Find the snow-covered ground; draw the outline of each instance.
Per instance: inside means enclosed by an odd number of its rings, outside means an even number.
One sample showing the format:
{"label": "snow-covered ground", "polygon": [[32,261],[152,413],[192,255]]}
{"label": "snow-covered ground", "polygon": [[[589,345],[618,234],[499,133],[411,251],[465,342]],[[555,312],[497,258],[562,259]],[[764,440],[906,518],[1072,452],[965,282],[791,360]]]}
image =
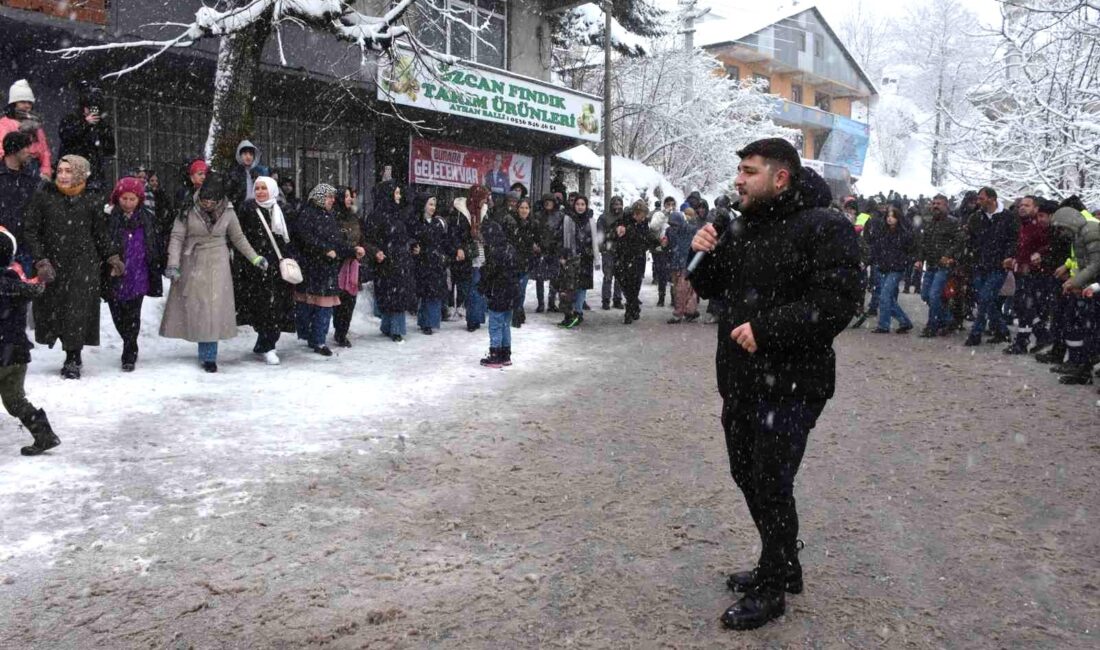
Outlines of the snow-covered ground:
{"label": "snow-covered ground", "polygon": [[[28,398],[46,411],[63,444],[42,457],[20,457],[18,447],[31,443],[31,436],[10,416],[2,427],[5,452],[0,457],[0,577],[27,555],[51,556],[70,534],[97,527],[123,534],[160,508],[178,509],[178,520],[195,519],[198,531],[202,520],[247,505],[254,484],[279,480],[279,459],[347,448],[357,454],[382,453],[416,443],[417,434],[392,434],[386,422],[424,419],[413,431],[427,431],[432,427],[423,410],[429,405],[447,403],[474,383],[504,382],[504,375],[535,376],[559,333],[555,327],[526,327],[514,332],[516,365],[502,371],[487,370],[477,364],[488,348],[488,328],[468,334],[464,322],[446,323],[433,337],[419,333],[411,316],[405,344],[395,344],[380,335],[368,293],[362,293],[352,325],[353,346],[327,359],[313,353],[292,335],[284,334],[279,346],[283,365],[271,367],[251,352],[256,337],[250,328],[241,328],[238,337],[221,345],[218,374],[205,374],[198,365],[195,345],[157,336],[164,299],[145,300],[139,362],[132,375],[119,371],[121,344],[105,305],[101,310],[101,347],[85,349],[83,380],[63,380],[58,373],[65,354],[59,348],[35,347],[26,383]],[[138,495],[122,488],[124,476],[132,472],[161,474],[157,491]],[[534,310],[534,287],[529,288],[529,312]],[[96,543],[112,544],[110,532]]]}
{"label": "snow-covered ground", "polygon": [[921,195],[929,197],[941,192],[952,195],[966,188],[958,181],[950,180],[942,186],[937,187],[931,183],[931,150],[917,135],[910,139],[908,156],[898,176],[893,178],[882,172],[880,161],[876,158],[874,146],[869,151],[863,173],[855,187],[858,193],[867,196],[878,194],[886,195],[892,190],[900,194],[915,198]]}

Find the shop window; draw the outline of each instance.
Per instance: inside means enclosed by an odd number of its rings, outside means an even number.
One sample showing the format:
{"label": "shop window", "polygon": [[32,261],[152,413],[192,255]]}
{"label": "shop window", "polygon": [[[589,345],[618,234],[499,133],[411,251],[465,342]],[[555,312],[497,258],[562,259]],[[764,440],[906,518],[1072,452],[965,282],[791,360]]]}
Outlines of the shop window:
{"label": "shop window", "polygon": [[741,76],[740,69],[738,65],[725,64],[725,70],[728,79],[736,81],[741,81]]}
{"label": "shop window", "polygon": [[[502,0],[435,0],[429,3],[418,3],[419,13],[416,30],[417,37],[426,45],[437,51],[493,67],[504,69],[506,60],[507,20],[506,2]],[[467,25],[475,26],[482,29],[475,34]],[[444,11],[453,19],[447,21]]]}
{"label": "shop window", "polygon": [[754,73],[753,78],[755,82],[761,82],[761,91],[765,93],[770,93],[771,91],[770,80],[769,76],[757,73]]}
{"label": "shop window", "polygon": [[826,112],[831,112],[831,97],[820,93],[815,93],[815,106],[819,109]]}
{"label": "shop window", "polygon": [[77,2],[70,0],[0,0],[0,5],[37,12],[69,20],[105,25],[108,20],[108,0],[84,0]]}
{"label": "shop window", "polygon": [[801,84],[792,84],[791,89],[791,100],[796,103],[803,104],[803,88]]}

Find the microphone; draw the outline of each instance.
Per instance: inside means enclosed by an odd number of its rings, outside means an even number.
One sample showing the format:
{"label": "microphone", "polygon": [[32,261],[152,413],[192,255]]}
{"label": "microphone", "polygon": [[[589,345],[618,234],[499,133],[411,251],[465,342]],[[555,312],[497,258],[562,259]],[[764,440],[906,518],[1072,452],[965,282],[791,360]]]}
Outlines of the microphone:
{"label": "microphone", "polygon": [[[735,210],[739,205],[739,201],[730,204],[730,209],[718,208],[716,210],[717,214],[715,219],[714,226],[719,235],[719,239],[716,245],[715,250],[728,241],[728,237],[733,228],[729,227],[732,221],[732,217],[731,210]],[[690,276],[696,269],[707,255],[707,251],[698,251],[688,265],[686,271],[686,275]]]}

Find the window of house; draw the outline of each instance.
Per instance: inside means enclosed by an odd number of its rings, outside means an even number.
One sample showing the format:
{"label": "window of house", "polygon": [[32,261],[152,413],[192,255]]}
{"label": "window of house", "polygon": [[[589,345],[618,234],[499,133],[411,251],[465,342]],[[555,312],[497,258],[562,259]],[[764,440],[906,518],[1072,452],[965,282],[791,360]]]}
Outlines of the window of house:
{"label": "window of house", "polygon": [[813,41],[814,41],[814,56],[817,58],[824,58],[824,37],[815,33]]}
{"label": "window of house", "polygon": [[738,65],[734,65],[727,64],[725,66],[725,70],[728,79],[736,81],[741,81],[741,75],[740,70]]}
{"label": "window of house", "polygon": [[[507,31],[507,13],[505,0],[435,0],[435,2],[418,4],[420,14],[416,29],[417,37],[428,46],[440,52],[493,67],[504,69]],[[472,25],[483,29],[475,34],[467,25]],[[446,20],[443,10],[449,13],[453,20]]]}
{"label": "window of house", "polygon": [[819,109],[826,112],[831,112],[831,97],[820,93],[815,93],[815,106]]}
{"label": "window of house", "polygon": [[805,31],[797,31],[795,34],[795,41],[797,48],[798,52],[805,52],[807,48],[807,37]]}
{"label": "window of house", "polygon": [[770,80],[769,76],[757,73],[754,73],[753,77],[754,81],[759,82],[763,82],[762,92],[767,93],[771,92]]}
{"label": "window of house", "polygon": [[791,100],[796,103],[803,104],[803,88],[801,84],[792,84],[791,89]]}

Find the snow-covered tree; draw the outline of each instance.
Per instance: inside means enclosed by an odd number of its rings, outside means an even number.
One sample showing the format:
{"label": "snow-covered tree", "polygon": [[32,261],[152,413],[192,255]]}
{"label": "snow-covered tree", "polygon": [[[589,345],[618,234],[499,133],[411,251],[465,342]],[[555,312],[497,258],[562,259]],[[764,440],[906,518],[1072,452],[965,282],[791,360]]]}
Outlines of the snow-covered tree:
{"label": "snow-covered tree", "polygon": [[894,37],[898,29],[896,23],[887,15],[872,8],[872,4],[860,0],[848,3],[847,12],[837,25],[839,35],[849,51],[860,65],[877,84],[882,79],[884,69],[895,56],[898,44]]}
{"label": "snow-covered tree", "polygon": [[[620,53],[626,55],[640,55],[645,53],[650,39],[665,34],[669,26],[669,14],[653,0],[615,0],[612,5],[611,46]],[[553,16],[551,22],[554,43],[556,47],[567,49],[577,47],[594,46],[603,47],[606,17],[601,2],[587,3]]]}
{"label": "snow-covered tree", "polygon": [[[702,50],[685,51],[670,40],[652,44],[652,54],[644,57],[623,57],[613,64],[611,93],[612,107],[610,136],[614,153],[657,168],[679,187],[710,190],[723,186],[736,174],[737,158],[734,152],[749,142],[764,137],[798,138],[798,131],[777,126],[771,119],[775,97],[762,92],[760,86],[728,79],[718,61]],[[602,94],[602,67],[597,67],[598,74],[590,75],[584,90]],[[684,92],[690,81],[692,92]]]}
{"label": "snow-covered tree", "polygon": [[432,52],[418,41],[405,19],[414,6],[429,7],[454,24],[469,29],[476,36],[483,26],[468,23],[451,12],[443,0],[397,0],[382,4],[384,10],[375,15],[358,8],[364,3],[353,0],[216,0],[212,5],[199,7],[191,23],[161,25],[171,35],[161,40],[140,40],[71,47],[53,52],[69,59],[91,51],[126,49],[145,49],[149,53],[138,62],[108,75],[119,76],[135,70],[173,49],[189,47],[202,40],[220,39],[214,83],[213,108],[205,154],[216,169],[224,169],[233,163],[237,142],[252,135],[254,84],[258,76],[262,52],[269,39],[275,36],[282,57],[281,32],[285,27],[294,26],[330,34],[358,49],[365,65],[377,55],[391,52],[396,45],[406,46],[418,54],[445,62],[453,62],[452,57]]}
{"label": "snow-covered tree", "polygon": [[895,178],[900,172],[908,156],[912,136],[917,133],[918,127],[912,104],[907,100],[894,94],[884,94],[879,99],[871,118],[872,146],[877,150],[877,156],[883,173]]}
{"label": "snow-covered tree", "polygon": [[1005,1],[999,43],[984,84],[970,95],[981,111],[970,120],[960,120],[969,159],[992,173],[996,184],[1007,191],[1041,191],[1062,198],[1078,193],[1090,206],[1100,202],[1100,100],[1100,5],[1082,0],[1045,0],[1041,2]]}

